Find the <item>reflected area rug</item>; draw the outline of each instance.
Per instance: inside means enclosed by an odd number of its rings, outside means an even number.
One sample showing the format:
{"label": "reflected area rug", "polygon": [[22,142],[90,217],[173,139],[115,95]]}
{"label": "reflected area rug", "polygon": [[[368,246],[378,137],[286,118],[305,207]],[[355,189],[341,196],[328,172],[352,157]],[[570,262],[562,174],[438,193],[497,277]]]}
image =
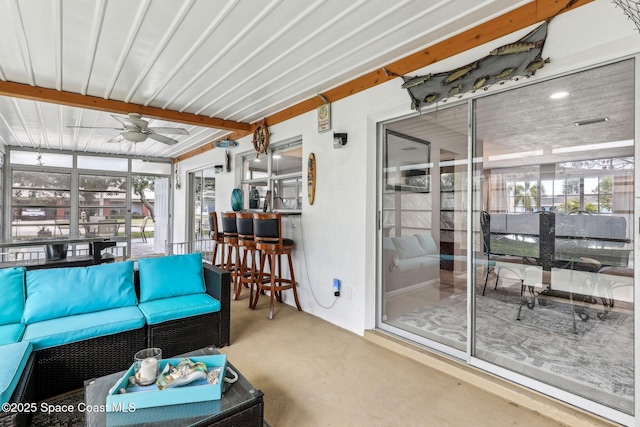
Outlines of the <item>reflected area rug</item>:
{"label": "reflected area rug", "polygon": [[[534,309],[523,308],[520,322],[516,320],[520,299],[520,286],[509,286],[487,291],[486,296],[478,295],[476,306],[476,356],[482,359],[543,382],[627,413],[633,413],[634,377],[633,354],[633,315],[615,311],[610,312],[605,320],[598,320],[597,313],[602,313],[602,305],[594,304],[581,308],[590,319],[583,321],[576,315],[577,334],[573,333],[573,307],[568,300],[543,300],[547,305],[540,305],[537,297]],[[411,331],[419,330],[421,335],[454,347],[466,342],[467,332],[466,316],[467,302],[466,294],[455,294],[429,307],[424,307],[394,319],[394,325],[407,325]]]}

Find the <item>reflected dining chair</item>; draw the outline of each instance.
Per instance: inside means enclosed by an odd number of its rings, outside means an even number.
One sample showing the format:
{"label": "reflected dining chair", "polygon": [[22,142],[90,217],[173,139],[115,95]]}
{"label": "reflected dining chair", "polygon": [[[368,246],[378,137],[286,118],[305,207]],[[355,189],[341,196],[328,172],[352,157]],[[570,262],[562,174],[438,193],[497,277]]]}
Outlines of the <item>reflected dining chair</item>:
{"label": "reflected dining chair", "polygon": [[[282,237],[282,217],[280,213],[254,213],[254,233],[256,250],[261,252],[258,278],[256,284],[256,292],[251,309],[256,308],[261,291],[269,291],[269,320],[274,317],[274,298],[282,303],[282,291],[291,289],[297,309],[301,312],[301,307],[298,299],[292,257],[292,251],[295,246],[293,240]],[[283,277],[281,256],[287,256],[289,268],[289,278]],[[265,280],[265,270],[268,259],[270,276],[268,281]]]}

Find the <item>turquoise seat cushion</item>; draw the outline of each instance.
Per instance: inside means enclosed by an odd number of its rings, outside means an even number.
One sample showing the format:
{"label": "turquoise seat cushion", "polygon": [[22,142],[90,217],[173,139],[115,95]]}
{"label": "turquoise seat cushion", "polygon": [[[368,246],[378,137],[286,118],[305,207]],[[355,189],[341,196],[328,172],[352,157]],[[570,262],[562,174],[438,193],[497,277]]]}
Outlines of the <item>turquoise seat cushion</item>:
{"label": "turquoise seat cushion", "polygon": [[205,293],[201,293],[156,300],[140,303],[139,307],[146,319],[147,324],[151,325],[198,315],[206,314],[220,311],[221,306],[219,301]]}
{"label": "turquoise seat cushion", "polygon": [[105,310],[94,313],[88,313],[47,320],[27,325],[22,341],[30,341],[33,345],[35,350],[43,349],[94,338],[137,329],[144,326],[144,317],[136,306]]}
{"label": "turquoise seat cushion", "polygon": [[18,323],[12,323],[14,324],[0,325],[0,345],[15,343],[20,341],[25,329],[25,325]]}
{"label": "turquoise seat cushion", "polygon": [[203,277],[202,259],[199,253],[169,256],[153,258],[142,258],[138,260],[140,287],[140,303],[154,300],[206,292]]}
{"label": "turquoise seat cushion", "polygon": [[133,261],[126,261],[87,267],[61,268],[28,271],[26,277],[26,301],[23,316],[23,323],[30,324],[47,320],[129,306],[135,306],[137,302],[133,280],[134,275]]}
{"label": "turquoise seat cushion", "polygon": [[19,342],[0,346],[0,405],[9,401],[18,383],[32,351],[32,344],[29,342]]}
{"label": "turquoise seat cushion", "polygon": [[21,267],[8,268],[0,269],[0,291],[2,294],[2,308],[0,311],[0,325],[15,323],[20,323],[24,307],[25,295],[25,268]]}

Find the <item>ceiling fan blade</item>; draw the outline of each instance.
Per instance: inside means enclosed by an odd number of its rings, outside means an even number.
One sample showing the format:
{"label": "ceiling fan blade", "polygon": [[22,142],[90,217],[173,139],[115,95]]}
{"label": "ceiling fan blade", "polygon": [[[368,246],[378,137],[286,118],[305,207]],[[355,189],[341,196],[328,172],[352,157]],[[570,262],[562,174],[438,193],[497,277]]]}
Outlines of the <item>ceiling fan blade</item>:
{"label": "ceiling fan blade", "polygon": [[183,128],[161,127],[151,127],[146,129],[149,130],[155,133],[164,134],[186,135],[189,135],[189,131]]}
{"label": "ceiling fan blade", "polygon": [[161,135],[154,133],[152,133],[147,136],[150,138],[168,145],[174,145],[178,143],[178,141],[174,139]]}
{"label": "ceiling fan blade", "polygon": [[133,127],[131,126],[138,128],[138,126],[127,117],[122,117],[112,114],[110,115],[119,122],[126,127]]}
{"label": "ceiling fan blade", "polygon": [[124,139],[121,134],[118,134],[118,135],[104,142],[107,143],[113,143],[122,142]]}

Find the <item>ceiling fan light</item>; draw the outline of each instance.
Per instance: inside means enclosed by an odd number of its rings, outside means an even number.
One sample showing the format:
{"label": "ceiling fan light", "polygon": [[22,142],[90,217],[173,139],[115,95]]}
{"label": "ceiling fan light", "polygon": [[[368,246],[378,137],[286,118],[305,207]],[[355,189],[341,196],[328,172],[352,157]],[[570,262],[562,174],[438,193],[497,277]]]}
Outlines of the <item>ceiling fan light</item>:
{"label": "ceiling fan light", "polygon": [[145,141],[147,139],[147,135],[138,131],[126,131],[121,134],[125,140],[136,143]]}

